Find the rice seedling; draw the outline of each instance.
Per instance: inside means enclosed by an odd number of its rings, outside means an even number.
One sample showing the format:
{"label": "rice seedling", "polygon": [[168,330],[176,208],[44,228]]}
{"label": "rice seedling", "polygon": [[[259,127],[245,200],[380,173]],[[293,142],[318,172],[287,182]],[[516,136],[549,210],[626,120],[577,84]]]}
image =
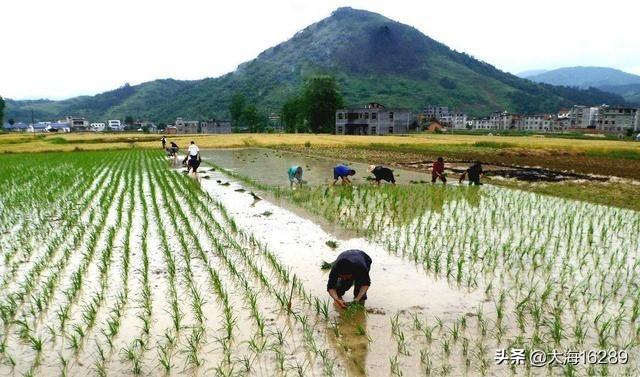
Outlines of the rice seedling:
{"label": "rice seedling", "polygon": [[390,366],[390,372],[392,376],[399,376],[397,377],[403,376],[403,374],[397,355],[394,356],[389,358]]}

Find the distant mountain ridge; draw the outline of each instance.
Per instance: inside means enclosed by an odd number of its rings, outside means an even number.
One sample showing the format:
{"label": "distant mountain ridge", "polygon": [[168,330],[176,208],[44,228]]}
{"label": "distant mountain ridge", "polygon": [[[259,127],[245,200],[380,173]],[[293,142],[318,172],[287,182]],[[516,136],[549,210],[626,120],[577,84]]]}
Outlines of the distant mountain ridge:
{"label": "distant mountain ridge", "polygon": [[626,101],[640,104],[640,76],[632,74],[616,69],[604,67],[566,67],[526,76],[526,78],[535,82],[573,87],[584,88],[594,87],[605,91],[623,96]]}
{"label": "distant mountain ridge", "polygon": [[263,112],[278,112],[285,101],[296,94],[305,79],[320,74],[332,75],[336,80],[347,105],[354,105],[377,102],[390,106],[406,107],[418,112],[425,104],[442,104],[477,115],[505,109],[520,112],[550,112],[576,104],[594,105],[603,103],[616,104],[625,102],[622,97],[595,89],[580,90],[533,83],[497,69],[466,54],[455,51],[423,34],[416,29],[371,12],[349,8],[338,8],[331,16],[309,26],[286,41],[264,51],[254,59],[239,65],[235,71],[219,77],[191,81],[157,80],[133,86],[126,86],[94,96],[77,97],[61,101],[7,101],[6,119],[29,120],[32,109],[37,120],[56,119],[67,115],[86,116],[92,120],[123,119],[126,115],[163,122],[173,121],[178,116],[195,119],[227,117],[231,97],[236,93],[242,93]]}
{"label": "distant mountain ridge", "polygon": [[548,70],[542,69],[536,69],[532,70],[528,70],[517,73],[516,76],[520,77],[521,78],[526,78],[537,75],[542,74],[548,72]]}

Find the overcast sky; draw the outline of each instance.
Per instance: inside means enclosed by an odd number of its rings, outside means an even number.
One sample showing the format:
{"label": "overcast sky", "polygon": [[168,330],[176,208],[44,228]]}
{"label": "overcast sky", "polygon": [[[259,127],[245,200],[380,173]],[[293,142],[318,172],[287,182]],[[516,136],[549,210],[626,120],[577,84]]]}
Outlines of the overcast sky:
{"label": "overcast sky", "polygon": [[327,16],[338,7],[346,6],[373,11],[411,26],[459,51],[464,51],[503,70],[514,73],[532,69],[582,65],[614,67],[640,75],[640,40],[637,36],[640,19],[640,2],[628,0],[586,1],[562,0],[488,0],[406,1],[402,0],[314,1],[291,0],[243,1],[184,0],[176,1],[147,0],[11,0],[2,2],[0,21],[2,55],[0,59],[0,95],[14,99],[45,98],[59,99],[84,94],[93,94],[116,88],[127,82],[135,84],[159,78],[196,79],[219,76],[233,70],[239,64],[255,57],[263,50],[288,39],[299,30]]}

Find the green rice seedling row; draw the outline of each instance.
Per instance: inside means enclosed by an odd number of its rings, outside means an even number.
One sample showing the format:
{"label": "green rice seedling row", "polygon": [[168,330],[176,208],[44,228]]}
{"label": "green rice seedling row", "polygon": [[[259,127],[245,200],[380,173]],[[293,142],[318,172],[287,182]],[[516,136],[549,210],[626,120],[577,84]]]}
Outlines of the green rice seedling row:
{"label": "green rice seedling row", "polygon": [[[640,216],[637,212],[563,200],[496,187],[433,186],[421,185],[330,187],[319,185],[289,191],[231,171],[215,172],[215,177],[233,181],[226,185],[182,175],[159,152],[132,150],[101,152],[49,153],[26,159],[2,155],[0,180],[6,189],[0,199],[0,375],[80,375],[311,376],[518,375],[523,374],[608,375],[637,374],[640,331],[640,300],[637,294]],[[336,308],[326,294],[320,265],[345,248],[363,245],[375,255],[371,294],[367,307]],[[495,362],[500,350],[525,352],[564,350],[624,350],[629,358],[606,364],[588,363],[535,367],[528,358],[520,365]],[[354,236],[339,238],[315,225],[329,222]],[[267,199],[260,201],[243,192],[252,189]],[[289,240],[288,228],[306,231]]]}

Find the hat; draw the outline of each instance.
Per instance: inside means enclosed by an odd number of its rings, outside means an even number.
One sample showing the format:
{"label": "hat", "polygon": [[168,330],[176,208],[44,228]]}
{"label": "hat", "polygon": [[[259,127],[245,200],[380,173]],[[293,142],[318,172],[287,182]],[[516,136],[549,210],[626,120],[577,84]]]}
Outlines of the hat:
{"label": "hat", "polygon": [[369,165],[368,167],[368,171],[370,172],[374,172],[372,171],[374,170],[376,166],[374,165]]}

